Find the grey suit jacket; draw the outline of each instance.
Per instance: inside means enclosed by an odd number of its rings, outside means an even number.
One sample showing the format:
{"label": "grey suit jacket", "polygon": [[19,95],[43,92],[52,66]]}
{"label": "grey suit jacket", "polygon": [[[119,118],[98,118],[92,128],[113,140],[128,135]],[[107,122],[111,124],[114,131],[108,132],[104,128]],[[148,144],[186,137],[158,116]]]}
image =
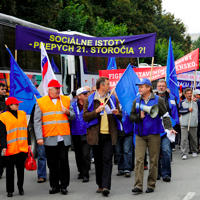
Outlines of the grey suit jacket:
{"label": "grey suit jacket", "polygon": [[[39,106],[37,102],[36,103],[34,115],[34,127],[36,138],[36,140],[40,139],[44,139],[44,145],[49,146],[57,146],[58,141],[57,140],[58,137],[56,136],[52,136],[43,138],[42,129],[42,113]],[[71,136],[69,135],[64,135],[66,136],[61,136],[63,137],[65,146],[67,146],[71,145]],[[70,113],[69,120],[70,120],[74,119],[75,115],[74,111],[71,105],[70,106]]]}

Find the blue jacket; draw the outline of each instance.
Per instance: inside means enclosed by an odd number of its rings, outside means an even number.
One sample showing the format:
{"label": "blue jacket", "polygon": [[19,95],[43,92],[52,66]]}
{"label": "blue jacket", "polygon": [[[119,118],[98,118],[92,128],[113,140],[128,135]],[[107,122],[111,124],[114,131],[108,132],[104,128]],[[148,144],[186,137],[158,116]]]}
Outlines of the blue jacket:
{"label": "blue jacket", "polygon": [[75,113],[75,118],[71,121],[70,126],[71,124],[71,134],[74,135],[86,135],[87,129],[87,124],[83,119],[83,109],[81,112],[79,109],[77,100],[76,102],[75,100],[72,104],[73,109]]}
{"label": "blue jacket", "polygon": [[[88,99],[88,111],[91,112],[94,110],[94,99],[96,92],[95,92],[89,96]],[[114,95],[111,95],[110,99],[109,100],[111,108],[111,109],[115,109],[116,107],[116,99]],[[93,120],[92,120],[87,123],[88,127],[88,128],[99,123],[99,122],[97,118]],[[120,130],[120,123],[119,119],[116,119],[118,118],[114,115],[115,118],[117,123],[118,130]]]}
{"label": "blue jacket", "polygon": [[[141,120],[137,123],[135,123],[135,133],[140,136],[145,136],[153,134],[159,134],[164,132],[164,127],[163,129],[162,121],[159,115],[158,114],[155,118],[151,118],[149,114],[147,113],[145,113],[145,116],[143,120]],[[139,97],[136,98],[136,106],[137,108],[137,104],[141,104],[149,106],[152,106],[158,104],[158,100],[159,98],[156,94],[155,97],[149,100],[147,104],[145,104],[144,100]],[[138,114],[140,110],[138,109],[136,109],[136,111]]]}

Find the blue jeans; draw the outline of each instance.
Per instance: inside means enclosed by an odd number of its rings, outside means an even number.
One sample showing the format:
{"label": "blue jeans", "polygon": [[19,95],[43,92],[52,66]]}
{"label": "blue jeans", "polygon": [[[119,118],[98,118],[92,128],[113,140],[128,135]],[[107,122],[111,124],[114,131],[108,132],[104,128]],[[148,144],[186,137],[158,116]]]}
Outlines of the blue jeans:
{"label": "blue jeans", "polygon": [[158,172],[159,176],[162,176],[163,178],[167,176],[171,177],[171,149],[170,140],[166,137],[168,136],[166,136],[162,138],[161,141],[160,157],[159,160],[159,167]]}
{"label": "blue jeans", "polygon": [[133,136],[131,135],[129,136],[120,136],[118,137],[118,141],[116,146],[116,150],[118,158],[118,170],[121,171],[128,172],[132,171],[132,156],[133,150],[132,152],[133,144]]}
{"label": "blue jeans", "polygon": [[45,148],[42,144],[42,147],[41,145],[37,145],[37,150],[38,156],[37,163],[38,167],[37,165],[37,170],[38,178],[45,178],[46,180],[46,159]]}

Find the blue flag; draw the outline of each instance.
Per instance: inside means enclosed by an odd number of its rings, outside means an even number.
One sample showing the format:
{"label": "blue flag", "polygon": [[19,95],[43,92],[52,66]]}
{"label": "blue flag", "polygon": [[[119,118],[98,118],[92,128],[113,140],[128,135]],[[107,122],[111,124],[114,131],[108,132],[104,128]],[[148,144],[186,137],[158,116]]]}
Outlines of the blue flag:
{"label": "blue flag", "polygon": [[108,59],[107,70],[110,70],[117,69],[116,60],[116,58],[114,57],[109,57]]}
{"label": "blue flag", "polygon": [[51,64],[52,68],[55,73],[60,73],[60,72],[54,61],[53,57],[52,56]]}
{"label": "blue flag", "polygon": [[138,93],[138,86],[135,84],[138,83],[140,81],[138,77],[134,71],[131,65],[129,64],[127,68],[123,74],[121,78],[118,82],[115,89],[117,95],[120,103],[122,106],[123,110],[125,110],[129,116],[132,108],[132,106],[133,102],[136,97]]}
{"label": "blue flag", "polygon": [[171,42],[171,36],[169,39],[169,43],[168,54],[167,61],[166,76],[166,80],[167,86],[169,89],[172,95],[176,97],[177,103],[179,103],[179,90],[176,71],[174,59],[172,43]]}
{"label": "blue flag", "polygon": [[24,111],[28,114],[31,114],[33,107],[36,102],[34,95],[38,98],[42,97],[41,96],[31,81],[28,77],[22,70],[18,65],[9,49],[7,48],[8,51],[10,55],[10,63],[11,67],[10,72],[10,92],[9,96],[12,96],[17,98],[18,100],[23,101],[23,102],[19,104],[19,110],[23,110]]}

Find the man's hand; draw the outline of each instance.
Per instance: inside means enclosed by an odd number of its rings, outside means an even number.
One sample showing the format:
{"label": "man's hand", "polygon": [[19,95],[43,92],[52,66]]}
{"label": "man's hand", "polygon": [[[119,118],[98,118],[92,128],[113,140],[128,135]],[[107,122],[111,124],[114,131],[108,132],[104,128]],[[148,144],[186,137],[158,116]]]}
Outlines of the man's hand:
{"label": "man's hand", "polygon": [[142,120],[145,116],[145,112],[144,111],[140,111],[140,117]]}
{"label": "man's hand", "polygon": [[189,112],[192,112],[193,110],[193,108],[189,108]]}
{"label": "man's hand", "polygon": [[6,153],[6,148],[4,148],[2,150],[4,156]]}
{"label": "man's hand", "polygon": [[104,111],[105,106],[104,105],[100,105],[95,111],[97,112],[95,113],[100,113],[103,109]]}
{"label": "man's hand", "polygon": [[63,106],[62,105],[62,110],[65,114],[70,115],[70,111],[66,108]]}
{"label": "man's hand", "polygon": [[173,128],[171,131],[170,129],[170,134],[177,134],[177,133]]}
{"label": "man's hand", "polygon": [[118,115],[119,114],[119,110],[117,109],[113,109],[112,112],[113,114]]}
{"label": "man's hand", "polygon": [[41,146],[42,145],[44,145],[44,140],[42,139],[38,139],[37,142],[37,144]]}

